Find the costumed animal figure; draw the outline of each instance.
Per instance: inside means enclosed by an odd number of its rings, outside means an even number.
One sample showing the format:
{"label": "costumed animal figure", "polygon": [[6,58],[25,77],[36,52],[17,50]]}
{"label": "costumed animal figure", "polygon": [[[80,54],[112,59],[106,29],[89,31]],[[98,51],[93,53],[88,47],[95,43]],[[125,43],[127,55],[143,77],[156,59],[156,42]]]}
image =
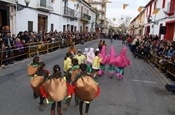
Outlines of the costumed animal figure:
{"label": "costumed animal figure", "polygon": [[[64,106],[64,110],[68,110],[67,109],[70,105],[71,100],[73,95],[74,95],[74,86],[71,85],[71,83],[80,72],[78,61],[78,60],[74,58],[73,60],[72,58],[72,64],[73,64],[72,68],[69,69],[65,74],[66,79],[67,81],[68,93],[65,105]],[[80,103],[79,102],[75,96],[75,104],[76,106]]]}
{"label": "costumed animal figure", "polygon": [[48,101],[46,102],[52,102],[50,114],[51,112],[51,115],[55,115],[55,108],[57,103],[57,115],[62,115],[61,110],[61,101],[65,99],[67,95],[67,85],[66,78],[62,76],[61,71],[61,69],[59,65],[55,65],[53,68],[54,73],[49,77],[51,78],[47,80],[40,88],[41,93]]}
{"label": "costumed animal figure", "polygon": [[110,62],[117,57],[117,56],[114,46],[111,46],[110,51],[110,55],[109,53],[107,61],[109,65],[108,72],[109,77],[112,78],[113,75],[115,71],[115,65],[112,63]]}
{"label": "costumed animal figure", "polygon": [[100,76],[104,74],[105,68],[106,63],[107,65],[107,60],[108,56],[106,54],[106,46],[104,45],[103,44],[102,49],[99,55],[99,56],[102,60],[100,64],[100,70],[98,72],[99,77]]}
{"label": "costumed animal figure", "polygon": [[[35,76],[36,71],[37,71],[40,60],[40,57],[38,56],[36,56],[33,58],[33,62],[28,65],[27,70],[28,75],[32,78]],[[38,98],[38,97],[35,93],[34,91],[33,94],[34,99]]]}
{"label": "costumed animal figure", "polygon": [[124,68],[130,65],[131,63],[127,56],[127,51],[125,46],[120,53],[119,56],[118,56],[111,61],[111,63],[115,65],[117,67],[116,70],[116,76],[118,79],[122,79],[124,74]]}
{"label": "costumed animal figure", "polygon": [[80,100],[79,109],[80,115],[83,115],[83,103],[85,102],[86,104],[85,115],[87,115],[89,110],[90,104],[90,102],[96,98],[99,94],[100,92],[98,83],[97,83],[93,77],[89,74],[88,74],[86,70],[87,70],[87,65],[85,64],[81,64],[80,67],[81,71],[80,74],[78,74],[72,82],[72,83],[70,84],[75,85],[75,93],[76,97]]}
{"label": "costumed animal figure", "polygon": [[42,95],[40,91],[40,87],[47,79],[49,75],[49,71],[48,71],[44,69],[45,65],[45,63],[44,62],[40,62],[38,66],[38,68],[35,74],[35,75],[30,81],[31,86],[36,95],[40,97],[40,100],[38,108],[40,111],[43,111],[42,107],[44,104],[44,99],[45,99]]}
{"label": "costumed animal figure", "polygon": [[81,63],[85,63],[86,61],[86,57],[79,48],[77,52],[77,54],[73,57],[76,58],[78,60],[79,66]]}

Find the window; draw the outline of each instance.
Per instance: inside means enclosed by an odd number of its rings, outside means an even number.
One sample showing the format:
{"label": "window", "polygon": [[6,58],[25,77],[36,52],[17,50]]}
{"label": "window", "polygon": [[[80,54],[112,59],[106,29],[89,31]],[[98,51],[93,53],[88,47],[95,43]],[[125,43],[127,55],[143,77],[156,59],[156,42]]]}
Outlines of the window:
{"label": "window", "polygon": [[33,30],[33,21],[28,21],[28,31],[32,32]]}
{"label": "window", "polygon": [[67,31],[66,30],[66,25],[63,25],[63,32]]}
{"label": "window", "polygon": [[155,1],[154,4],[154,11],[156,9],[157,1]]}
{"label": "window", "polygon": [[73,32],[74,27],[75,26],[71,25],[71,32]]}
{"label": "window", "polygon": [[82,26],[80,26],[80,32],[82,32]]}
{"label": "window", "polygon": [[162,8],[165,8],[165,4],[166,0],[163,0],[162,4]]}
{"label": "window", "polygon": [[74,26],[74,32],[78,31],[76,30],[76,26]]}
{"label": "window", "polygon": [[54,29],[54,24],[51,24],[51,30],[53,33]]}
{"label": "window", "polygon": [[46,0],[40,0],[40,6],[46,7]]}
{"label": "window", "polygon": [[149,15],[150,16],[151,16],[152,6],[152,4],[150,4]]}

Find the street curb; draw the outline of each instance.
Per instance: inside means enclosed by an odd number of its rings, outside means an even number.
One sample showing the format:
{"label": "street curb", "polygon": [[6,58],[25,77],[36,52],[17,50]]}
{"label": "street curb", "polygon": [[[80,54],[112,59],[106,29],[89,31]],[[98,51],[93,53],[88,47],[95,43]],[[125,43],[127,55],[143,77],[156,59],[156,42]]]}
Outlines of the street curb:
{"label": "street curb", "polygon": [[170,82],[170,80],[168,80],[164,74],[160,72],[162,71],[159,70],[155,67],[154,66],[152,63],[148,63],[148,64],[150,68],[156,75],[160,80],[161,78],[161,80],[164,85],[168,84],[172,84],[174,82]]}

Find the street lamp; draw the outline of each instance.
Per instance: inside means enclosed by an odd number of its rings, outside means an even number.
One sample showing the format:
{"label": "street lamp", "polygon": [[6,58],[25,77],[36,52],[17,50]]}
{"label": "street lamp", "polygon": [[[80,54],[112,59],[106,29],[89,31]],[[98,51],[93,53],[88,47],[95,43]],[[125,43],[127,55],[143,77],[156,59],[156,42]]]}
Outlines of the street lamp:
{"label": "street lamp", "polygon": [[20,11],[24,9],[25,8],[27,8],[30,2],[30,0],[24,0],[24,1],[26,5],[27,6],[22,5],[18,3],[18,0],[16,0],[16,5],[14,7],[18,10],[16,11]]}
{"label": "street lamp", "polygon": [[30,0],[24,0],[26,4],[26,6],[27,8],[30,2]]}

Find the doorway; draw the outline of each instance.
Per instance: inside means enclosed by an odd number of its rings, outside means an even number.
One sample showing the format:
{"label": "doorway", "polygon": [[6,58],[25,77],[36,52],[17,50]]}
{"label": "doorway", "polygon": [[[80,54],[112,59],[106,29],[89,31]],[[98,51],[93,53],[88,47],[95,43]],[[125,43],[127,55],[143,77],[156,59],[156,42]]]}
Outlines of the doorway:
{"label": "doorway", "polygon": [[9,12],[9,7],[4,5],[1,5],[0,3],[0,27],[6,26],[10,26],[10,20],[9,17],[10,19]]}
{"label": "doorway", "polygon": [[165,38],[168,40],[173,40],[174,36],[175,28],[175,20],[173,21],[167,22],[166,25],[166,33]]}
{"label": "doorway", "polygon": [[47,32],[47,26],[48,20],[48,16],[42,15],[38,15],[38,33],[41,32]]}

